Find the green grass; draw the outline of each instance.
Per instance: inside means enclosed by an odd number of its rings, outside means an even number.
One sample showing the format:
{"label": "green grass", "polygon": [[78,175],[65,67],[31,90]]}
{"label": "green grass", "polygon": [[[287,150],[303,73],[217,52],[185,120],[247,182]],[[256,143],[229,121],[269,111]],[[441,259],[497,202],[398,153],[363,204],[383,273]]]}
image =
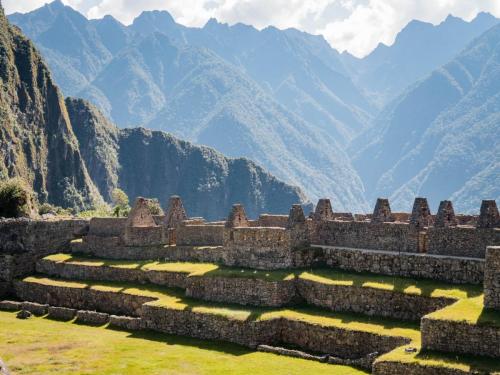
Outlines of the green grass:
{"label": "green grass", "polygon": [[[378,358],[376,362],[392,362],[414,364],[418,364],[422,366],[450,368],[465,371],[478,371],[479,373],[500,374],[500,360],[483,357],[477,357],[436,352],[426,351],[420,350],[420,342],[415,341],[406,346],[400,347]],[[406,353],[404,349],[409,347],[416,347],[418,350],[414,353]]]}
{"label": "green grass", "polygon": [[28,320],[17,320],[14,313],[0,312],[0,356],[15,374],[98,374],[102,375],[117,374],[187,374],[191,375],[204,374],[220,375],[225,374],[245,375],[276,374],[280,375],[319,374],[354,375],[367,374],[362,371],[344,366],[331,365],[259,352],[254,352],[242,347],[232,344],[186,338],[150,332],[138,332],[134,333],[60,322],[42,318],[32,318]]}
{"label": "green grass", "polygon": [[163,307],[170,309],[187,310],[200,313],[218,315],[237,320],[264,320],[282,318],[293,320],[308,322],[316,325],[368,332],[382,335],[407,337],[413,340],[419,337],[418,324],[376,317],[371,317],[359,314],[332,312],[318,308],[308,307],[286,308],[271,308],[245,307],[238,305],[207,302],[188,298],[183,295],[182,291],[158,286],[138,286],[133,284],[109,282],[71,281],[41,277],[28,277],[23,280],[30,283],[64,287],[87,289],[152,297],[158,299],[147,304]]}
{"label": "green grass", "polygon": [[260,271],[241,268],[219,266],[215,264],[203,263],[135,261],[119,261],[99,259],[81,256],[79,257],[66,254],[56,254],[43,258],[50,261],[91,266],[100,266],[135,269],[185,273],[191,276],[234,277],[251,278],[272,281],[283,281],[292,280],[296,277],[311,281],[332,285],[356,286],[379,289],[409,294],[456,299],[470,298],[481,295],[482,287],[478,285],[459,285],[430,280],[387,276],[330,269]]}
{"label": "green grass", "polygon": [[468,324],[479,325],[486,325],[500,328],[500,311],[485,309],[483,303],[483,297],[482,295],[478,297],[461,300],[453,304],[426,316],[431,319],[452,321],[459,322],[464,322]]}

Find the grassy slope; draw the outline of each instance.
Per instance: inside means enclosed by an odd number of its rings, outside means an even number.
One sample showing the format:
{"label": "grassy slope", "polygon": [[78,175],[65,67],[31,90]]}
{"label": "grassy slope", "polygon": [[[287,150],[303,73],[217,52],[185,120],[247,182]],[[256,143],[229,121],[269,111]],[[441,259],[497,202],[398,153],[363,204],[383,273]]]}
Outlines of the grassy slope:
{"label": "grassy slope", "polygon": [[56,373],[63,374],[186,374],[192,375],[201,374],[321,374],[358,375],[366,373],[347,367],[330,365],[264,353],[253,352],[236,345],[203,340],[199,340],[147,332],[133,333],[60,322],[39,318],[22,321],[16,319],[14,313],[0,312],[0,355],[15,374],[35,374],[39,375]]}
{"label": "grassy slope", "polygon": [[261,271],[238,268],[221,267],[215,264],[203,263],[132,261],[117,261],[83,257],[77,257],[66,254],[55,254],[45,258],[46,260],[91,266],[102,266],[171,272],[180,272],[195,276],[212,276],[257,278],[272,281],[290,280],[296,277],[320,283],[333,285],[356,286],[386,290],[403,293],[434,297],[445,297],[455,299],[469,298],[479,296],[482,292],[482,287],[473,285],[458,285],[431,280],[416,279],[369,274],[365,274],[329,269],[300,270],[292,271],[287,270],[269,271]]}

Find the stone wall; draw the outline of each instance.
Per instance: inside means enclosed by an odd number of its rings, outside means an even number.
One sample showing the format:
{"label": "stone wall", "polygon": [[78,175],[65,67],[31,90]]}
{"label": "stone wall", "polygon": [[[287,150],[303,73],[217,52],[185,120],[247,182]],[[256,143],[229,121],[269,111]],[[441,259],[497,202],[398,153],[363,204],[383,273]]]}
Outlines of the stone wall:
{"label": "stone wall", "polygon": [[300,279],[297,283],[299,294],[308,304],[329,309],[333,311],[362,313],[371,316],[379,316],[407,320],[418,320],[423,316],[446,306],[457,300],[446,298],[436,298],[410,294],[389,290],[378,289],[359,286],[351,286],[324,284],[314,281]]}
{"label": "stone wall", "polygon": [[267,227],[280,227],[285,228],[287,225],[288,219],[288,215],[278,215],[262,214],[256,222],[254,226]]}
{"label": "stone wall", "polygon": [[421,242],[419,231],[407,224],[403,223],[380,223],[349,221],[323,221],[316,224],[314,233],[312,239],[312,244],[369,249],[408,252],[419,252],[419,241]]}
{"label": "stone wall", "polygon": [[293,266],[293,260],[291,247],[290,232],[284,228],[256,227],[242,227],[227,229],[224,232],[224,241],[223,264],[230,266],[237,266],[267,270],[289,268]]}
{"label": "stone wall", "polygon": [[500,358],[500,347],[499,343],[500,331],[500,327],[482,325],[480,324],[468,324],[467,322],[442,320],[432,319],[424,317],[421,322],[422,348],[428,350],[493,357]]}
{"label": "stone wall", "polygon": [[402,362],[376,361],[372,368],[372,375],[399,375],[403,374],[408,375],[469,375],[472,373],[467,370],[462,370],[455,368],[448,368],[441,366],[427,366],[416,362],[406,363]]}
{"label": "stone wall", "polygon": [[484,260],[480,259],[453,257],[433,255],[391,252],[371,250],[365,250],[335,247],[324,247],[324,260],[327,265],[331,267],[360,272],[368,272],[392,276],[396,276],[425,278],[461,284],[459,283],[482,284],[484,275]]}
{"label": "stone wall", "polygon": [[89,233],[90,235],[107,237],[112,236],[121,236],[125,229],[127,218],[101,218],[95,217],[90,219],[89,224]]}
{"label": "stone wall", "polygon": [[135,295],[110,291],[97,290],[88,288],[75,288],[59,286],[46,285],[21,281],[14,281],[14,287],[17,297],[22,300],[30,301],[63,307],[86,310],[97,310],[108,313],[121,315],[140,316],[142,305],[147,302],[155,300],[155,298]]}
{"label": "stone wall", "polygon": [[179,246],[219,246],[223,244],[223,239],[224,225],[184,225],[176,228],[176,244]]}
{"label": "stone wall", "polygon": [[236,303],[244,305],[267,306],[272,306],[277,307],[292,304],[298,299],[294,280],[282,281],[272,281],[249,278],[221,277],[209,276],[192,276],[187,281],[186,296],[209,301],[229,303]]}
{"label": "stone wall", "polygon": [[428,253],[433,254],[480,258],[484,258],[487,245],[488,246],[500,245],[500,228],[477,228],[466,226],[460,226],[456,227],[448,227],[444,228],[430,227],[427,232],[428,238]]}
{"label": "stone wall", "polygon": [[500,310],[500,246],[491,247],[487,247],[485,268],[484,285],[484,303],[485,307],[493,309]]}
{"label": "stone wall", "polygon": [[14,278],[25,276],[34,272],[36,261],[41,258],[49,254],[69,250],[70,241],[76,237],[81,236],[88,231],[88,221],[79,219],[53,220],[3,219],[0,222],[0,295],[10,293],[11,289],[11,283]]}

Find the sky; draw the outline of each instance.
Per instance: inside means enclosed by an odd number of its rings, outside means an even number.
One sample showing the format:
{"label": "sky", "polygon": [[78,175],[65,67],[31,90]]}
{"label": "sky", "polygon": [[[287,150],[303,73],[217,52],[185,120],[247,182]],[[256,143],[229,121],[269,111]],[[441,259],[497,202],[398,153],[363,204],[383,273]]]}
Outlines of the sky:
{"label": "sky", "polygon": [[[62,0],[65,4],[69,5],[89,18],[100,18],[105,15],[110,14],[125,24],[130,24],[135,17],[145,10],[168,10],[178,23],[188,26],[202,26],[211,18],[215,18],[220,22],[232,24],[240,22],[252,25],[259,29],[272,25],[279,28],[293,27],[314,34],[321,34],[335,48],[340,51],[346,50],[360,58],[369,53],[381,42],[391,45],[397,33],[410,21],[414,19],[438,24],[450,14],[470,21],[480,11],[489,12],[500,18],[500,0]],[[27,12],[43,5],[49,0],[2,0],[7,14],[15,12]]]}

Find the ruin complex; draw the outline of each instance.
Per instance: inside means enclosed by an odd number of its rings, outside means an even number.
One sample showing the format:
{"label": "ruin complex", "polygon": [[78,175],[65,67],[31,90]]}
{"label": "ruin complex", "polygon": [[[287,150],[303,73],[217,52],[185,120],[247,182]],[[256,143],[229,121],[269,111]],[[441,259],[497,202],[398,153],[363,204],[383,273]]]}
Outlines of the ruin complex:
{"label": "ruin complex", "polygon": [[[378,199],[372,214],[356,215],[335,212],[328,199],[321,199],[312,214],[307,217],[300,205],[292,205],[289,215],[263,215],[255,219],[247,218],[243,205],[235,204],[225,221],[208,222],[201,218],[189,218],[179,196],[171,197],[166,215],[151,215],[145,198],[138,198],[128,218],[93,218],[89,220],[0,220],[0,308],[91,324],[112,326],[132,330],[148,329],[171,334],[226,341],[262,351],[363,368],[379,375],[412,374],[452,374],[495,373],[489,364],[500,360],[500,219],[495,201],[483,201],[479,216],[455,214],[451,201],[442,201],[434,216],[425,198],[416,198],[411,213],[392,213],[388,199]],[[142,285],[139,291],[122,288],[111,291],[99,287],[111,282]],[[470,357],[479,365],[484,358],[485,368],[470,366]],[[450,352],[455,360],[448,360]]]}

